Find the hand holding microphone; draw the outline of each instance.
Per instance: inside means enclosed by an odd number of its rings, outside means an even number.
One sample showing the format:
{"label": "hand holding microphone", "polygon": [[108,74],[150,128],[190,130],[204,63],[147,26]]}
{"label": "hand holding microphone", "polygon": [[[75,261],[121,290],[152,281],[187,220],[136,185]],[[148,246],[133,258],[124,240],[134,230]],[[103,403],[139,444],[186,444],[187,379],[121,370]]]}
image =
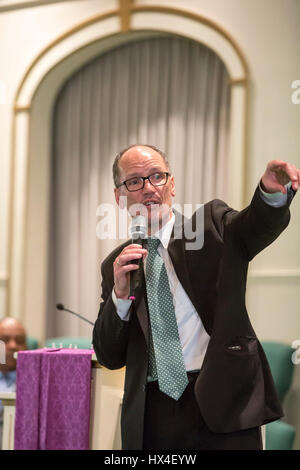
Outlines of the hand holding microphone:
{"label": "hand holding microphone", "polygon": [[132,219],[131,231],[132,241],[133,243],[125,247],[116,259],[114,263],[114,278],[115,284],[114,288],[116,297],[122,299],[135,298],[135,291],[139,284],[139,273],[142,261],[147,256],[147,250],[143,248],[143,241],[146,235],[147,231],[146,219],[142,216],[137,216]]}

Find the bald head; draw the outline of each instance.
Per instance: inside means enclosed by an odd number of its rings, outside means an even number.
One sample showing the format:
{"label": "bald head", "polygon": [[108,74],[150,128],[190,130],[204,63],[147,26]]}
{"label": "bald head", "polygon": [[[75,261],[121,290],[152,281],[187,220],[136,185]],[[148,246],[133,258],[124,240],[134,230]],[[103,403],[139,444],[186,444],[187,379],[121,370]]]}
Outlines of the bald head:
{"label": "bald head", "polygon": [[1,332],[1,327],[8,328],[19,328],[23,330],[25,334],[25,330],[21,322],[16,319],[12,317],[6,317],[1,320],[0,321],[0,330]]}
{"label": "bald head", "polygon": [[167,168],[169,169],[169,163],[166,156],[161,150],[156,147],[152,145],[146,144],[134,144],[122,150],[116,157],[114,161],[113,168],[113,176],[115,187],[118,187],[120,183],[120,168],[119,164],[121,159],[125,154],[129,154],[131,150],[135,150],[134,149],[139,147],[139,148],[147,150],[147,148],[153,150],[159,154],[164,162]]}
{"label": "bald head", "polygon": [[23,326],[19,321],[14,318],[10,317],[6,317],[0,321],[0,340],[5,344],[6,352],[6,364],[0,365],[0,370],[3,372],[14,370],[16,367],[16,361],[14,358],[14,353],[23,350],[27,348],[26,341],[26,334],[25,330]]}

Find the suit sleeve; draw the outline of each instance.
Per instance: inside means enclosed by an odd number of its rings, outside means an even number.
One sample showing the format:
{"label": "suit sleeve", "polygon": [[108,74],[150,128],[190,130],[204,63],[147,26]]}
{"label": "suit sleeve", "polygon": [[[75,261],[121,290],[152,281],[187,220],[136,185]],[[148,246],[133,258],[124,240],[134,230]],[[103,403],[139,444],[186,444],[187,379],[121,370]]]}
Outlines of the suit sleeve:
{"label": "suit sleeve", "polygon": [[130,324],[130,320],[126,321],[122,320],[117,313],[115,305],[112,299],[113,279],[112,262],[107,260],[103,264],[101,269],[102,275],[102,301],[100,305],[99,314],[94,326],[93,335],[93,346],[99,363],[110,369],[118,369],[125,365]]}
{"label": "suit sleeve", "polygon": [[232,241],[235,245],[240,247],[243,258],[249,261],[253,259],[257,254],[273,242],[287,226],[290,220],[290,213],[289,206],[295,193],[294,191],[289,191],[287,202],[284,206],[279,207],[275,207],[268,204],[261,197],[259,188],[257,188],[249,206],[240,212],[229,209],[223,213],[223,225],[222,229],[224,239],[228,241]]}

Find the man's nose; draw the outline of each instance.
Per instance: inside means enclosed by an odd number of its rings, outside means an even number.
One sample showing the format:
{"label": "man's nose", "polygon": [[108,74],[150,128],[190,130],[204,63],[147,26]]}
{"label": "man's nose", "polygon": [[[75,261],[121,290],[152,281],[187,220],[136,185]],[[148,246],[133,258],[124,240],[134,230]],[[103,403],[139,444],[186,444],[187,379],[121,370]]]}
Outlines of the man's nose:
{"label": "man's nose", "polygon": [[155,191],[155,187],[150,183],[149,179],[147,179],[144,181],[144,185],[143,190],[145,192],[149,192],[153,193]]}
{"label": "man's nose", "polygon": [[17,349],[17,343],[15,339],[13,338],[11,338],[7,343],[7,347],[10,349]]}

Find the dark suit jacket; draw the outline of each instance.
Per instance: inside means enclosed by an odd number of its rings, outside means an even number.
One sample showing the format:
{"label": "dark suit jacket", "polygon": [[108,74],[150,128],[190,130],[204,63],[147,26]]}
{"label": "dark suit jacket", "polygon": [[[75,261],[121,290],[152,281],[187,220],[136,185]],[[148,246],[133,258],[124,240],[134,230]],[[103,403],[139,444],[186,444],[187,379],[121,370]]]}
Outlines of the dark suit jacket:
{"label": "dark suit jacket", "polygon": [[[289,204],[295,192],[290,192],[287,205],[279,208],[271,207],[262,201],[258,187],[250,204],[244,211],[236,212],[220,200],[214,200],[204,205],[204,244],[200,250],[186,250],[186,239],[170,238],[168,251],[179,279],[200,317],[207,332],[211,337],[201,370],[195,384],[196,398],[206,424],[214,432],[226,433],[258,426],[277,419],[283,415],[282,409],[277,396],[267,360],[250,322],[245,305],[245,297],[248,263],[255,255],[272,242],[289,223]],[[144,282],[132,308],[129,322],[122,321],[117,314],[111,295],[114,283],[113,276],[113,261],[127,244],[123,244],[111,253],[102,264],[102,301],[93,334],[93,344],[99,362],[110,369],[117,369],[126,365],[126,373],[121,425],[123,449],[141,449],[143,441],[143,426],[148,358],[148,316]],[[196,212],[188,222],[195,228]]]}

